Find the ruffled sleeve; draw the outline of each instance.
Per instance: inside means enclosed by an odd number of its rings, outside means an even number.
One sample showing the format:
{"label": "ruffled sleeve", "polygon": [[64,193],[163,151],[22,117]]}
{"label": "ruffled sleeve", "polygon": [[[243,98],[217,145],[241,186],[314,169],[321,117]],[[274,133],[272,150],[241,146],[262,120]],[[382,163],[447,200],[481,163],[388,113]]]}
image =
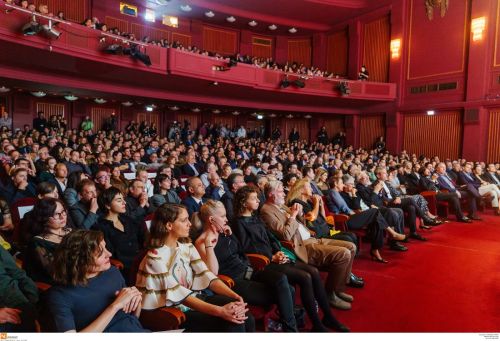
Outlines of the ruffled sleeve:
{"label": "ruffled sleeve", "polygon": [[180,304],[185,298],[191,295],[193,291],[181,285],[172,274],[168,272],[168,265],[172,256],[170,250],[166,246],[158,249],[150,250],[141,262],[137,276],[136,287],[142,292],[143,296],[142,305],[143,309],[154,309],[166,306],[172,306]]}

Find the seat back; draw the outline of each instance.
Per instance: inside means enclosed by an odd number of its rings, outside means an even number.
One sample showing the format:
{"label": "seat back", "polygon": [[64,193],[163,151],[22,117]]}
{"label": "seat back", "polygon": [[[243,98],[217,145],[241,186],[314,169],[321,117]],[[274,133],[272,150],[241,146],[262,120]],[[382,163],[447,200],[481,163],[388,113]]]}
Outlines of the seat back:
{"label": "seat back", "polygon": [[26,213],[32,210],[37,201],[37,198],[23,198],[14,202],[10,207],[11,211],[12,220],[14,227],[13,233],[12,237],[14,242],[18,242],[20,239],[20,234],[21,232],[19,227],[21,219],[23,218]]}

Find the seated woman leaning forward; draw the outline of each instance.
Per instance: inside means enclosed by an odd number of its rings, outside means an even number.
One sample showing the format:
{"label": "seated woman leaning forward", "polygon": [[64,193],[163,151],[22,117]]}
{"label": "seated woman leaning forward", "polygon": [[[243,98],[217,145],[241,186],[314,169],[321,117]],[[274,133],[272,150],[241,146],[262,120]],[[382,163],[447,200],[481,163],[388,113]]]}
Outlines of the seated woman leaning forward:
{"label": "seated woman leaning forward", "polygon": [[[249,314],[245,303],[241,297],[229,288],[211,272],[207,268],[196,249],[188,240],[191,225],[187,211],[183,205],[175,204],[164,204],[157,209],[150,230],[150,237],[148,243],[149,250],[139,266],[136,284],[138,288],[143,294],[143,309],[154,309],[166,306],[175,306],[184,311],[187,321],[180,326],[190,332],[247,332],[254,331],[255,327],[253,316]],[[204,289],[210,289],[213,294]]]}

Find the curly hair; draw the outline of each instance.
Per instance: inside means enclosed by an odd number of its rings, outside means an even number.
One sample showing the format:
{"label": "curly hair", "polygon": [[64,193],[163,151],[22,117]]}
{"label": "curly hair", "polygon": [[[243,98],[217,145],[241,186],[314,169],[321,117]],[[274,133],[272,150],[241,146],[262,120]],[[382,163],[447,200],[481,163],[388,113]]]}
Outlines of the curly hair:
{"label": "curly hair", "polygon": [[60,199],[50,198],[44,198],[36,203],[33,209],[30,232],[31,236],[44,235],[48,230],[48,224],[51,217],[53,217],[55,212],[57,208],[57,203],[61,204],[61,205],[66,211],[65,204]]}
{"label": "curly hair", "polygon": [[246,209],[245,204],[249,197],[251,193],[257,193],[258,195],[258,190],[255,186],[251,185],[248,185],[241,188],[236,192],[233,205],[234,205],[233,212],[234,212],[234,216],[237,217],[241,216],[242,214]]}
{"label": "curly hair", "polygon": [[[155,211],[154,215],[149,232],[147,247],[152,249],[161,247],[164,245],[169,233],[166,224],[175,222],[183,210],[187,212],[187,208],[183,205],[179,204],[174,204],[166,203],[161,206]],[[178,242],[189,242],[189,240],[183,239]]]}
{"label": "curly hair", "polygon": [[54,254],[52,273],[53,278],[56,283],[66,286],[75,286],[80,285],[85,286],[87,283],[87,275],[95,265],[95,258],[99,256],[105,251],[99,246],[104,238],[103,233],[99,231],[87,230],[76,230],[66,235],[62,240]]}

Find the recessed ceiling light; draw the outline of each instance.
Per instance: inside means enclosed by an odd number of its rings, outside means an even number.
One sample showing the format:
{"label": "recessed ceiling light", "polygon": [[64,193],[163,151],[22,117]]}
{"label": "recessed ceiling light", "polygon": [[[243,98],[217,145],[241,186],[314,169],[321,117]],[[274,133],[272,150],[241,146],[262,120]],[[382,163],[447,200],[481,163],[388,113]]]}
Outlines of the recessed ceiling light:
{"label": "recessed ceiling light", "polygon": [[234,16],[230,16],[226,18],[227,21],[231,23],[232,23],[236,21],[236,18]]}
{"label": "recessed ceiling light", "polygon": [[181,5],[180,7],[182,11],[186,12],[190,12],[192,9],[192,7],[188,5]]}
{"label": "recessed ceiling light", "polygon": [[65,99],[69,101],[74,101],[78,100],[78,97],[71,94],[64,96]]}
{"label": "recessed ceiling light", "polygon": [[46,95],[46,93],[42,91],[38,91],[34,92],[31,92],[32,95],[39,98],[47,96]]}
{"label": "recessed ceiling light", "polygon": [[150,106],[146,106],[146,111],[148,112],[152,112],[154,109],[152,105],[148,105]]}
{"label": "recessed ceiling light", "polygon": [[215,16],[214,12],[210,11],[206,11],[208,12],[205,12],[205,16],[209,17],[210,18],[214,17]]}
{"label": "recessed ceiling light", "polygon": [[251,21],[247,24],[252,27],[258,26],[257,25],[258,23],[254,20]]}
{"label": "recessed ceiling light", "polygon": [[297,32],[297,29],[293,27],[288,30],[288,31],[293,34]]}
{"label": "recessed ceiling light", "polygon": [[10,91],[10,88],[4,87],[6,86],[1,86],[0,89],[0,93],[5,93]]}
{"label": "recessed ceiling light", "polygon": [[258,114],[257,117],[258,120],[261,120],[265,117],[261,114]]}
{"label": "recessed ceiling light", "polygon": [[273,31],[277,29],[277,26],[273,24],[267,27],[270,29],[268,30],[272,30]]}
{"label": "recessed ceiling light", "polygon": [[131,107],[133,104],[133,102],[129,101],[125,101],[127,102],[122,102],[121,104],[126,107]]}
{"label": "recessed ceiling light", "polygon": [[98,104],[103,104],[107,103],[107,100],[106,100],[102,98],[97,98],[93,101]]}
{"label": "recessed ceiling light", "polygon": [[435,111],[433,110],[428,110],[427,113],[427,115],[431,116],[435,115]]}

